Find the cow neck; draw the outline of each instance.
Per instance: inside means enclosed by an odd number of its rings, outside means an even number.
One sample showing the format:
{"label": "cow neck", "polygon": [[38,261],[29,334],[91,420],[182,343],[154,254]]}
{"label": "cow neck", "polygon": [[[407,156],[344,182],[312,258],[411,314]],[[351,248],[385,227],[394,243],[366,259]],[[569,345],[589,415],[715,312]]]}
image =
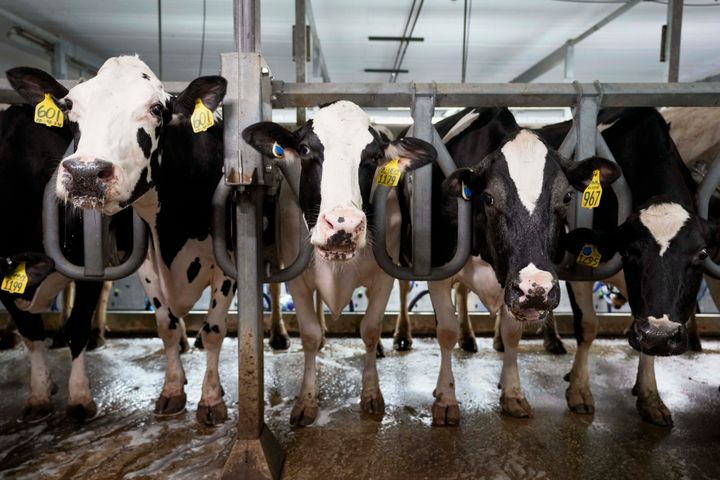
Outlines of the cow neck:
{"label": "cow neck", "polygon": [[157,215],[160,209],[157,188],[153,186],[145,193],[132,203],[133,210],[148,224],[153,237],[157,237]]}

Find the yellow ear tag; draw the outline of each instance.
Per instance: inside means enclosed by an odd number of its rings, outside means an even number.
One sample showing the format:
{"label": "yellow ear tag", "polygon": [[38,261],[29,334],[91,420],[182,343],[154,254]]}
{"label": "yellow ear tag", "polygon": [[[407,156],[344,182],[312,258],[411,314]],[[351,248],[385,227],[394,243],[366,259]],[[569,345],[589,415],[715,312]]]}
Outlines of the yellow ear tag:
{"label": "yellow ear tag", "polygon": [[190,119],[191,121],[193,132],[198,133],[205,131],[214,125],[214,117],[212,111],[205,106],[199,98],[195,101],[195,107]]}
{"label": "yellow ear tag", "polygon": [[593,170],[593,176],[591,182],[586,188],[583,193],[581,207],[591,209],[599,206],[602,194],[602,187],[600,181],[600,170]]}
{"label": "yellow ear tag", "polygon": [[21,294],[25,292],[26,287],[28,283],[28,277],[25,268],[25,262],[21,262],[15,270],[14,272],[3,278],[2,284],[0,289],[12,293]]}
{"label": "yellow ear tag", "polygon": [[400,175],[400,170],[398,166],[398,158],[394,158],[383,166],[378,173],[376,183],[380,185],[384,185],[393,187],[397,185],[399,181]]}
{"label": "yellow ear tag", "polygon": [[44,99],[35,106],[34,120],[36,123],[43,124],[49,127],[63,127],[64,117],[62,112],[60,109],[55,103],[50,94],[44,94]]}
{"label": "yellow ear tag", "polygon": [[589,267],[596,268],[600,265],[601,256],[597,249],[595,245],[585,244],[581,250],[576,260],[576,263]]}

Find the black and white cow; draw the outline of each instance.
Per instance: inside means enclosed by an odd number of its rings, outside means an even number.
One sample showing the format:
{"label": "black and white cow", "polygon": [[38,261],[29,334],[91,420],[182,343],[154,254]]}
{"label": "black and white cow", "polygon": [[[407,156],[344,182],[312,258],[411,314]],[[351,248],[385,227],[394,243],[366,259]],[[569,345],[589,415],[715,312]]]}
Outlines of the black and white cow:
{"label": "black and white cow", "polygon": [[[604,138],[622,170],[632,193],[632,215],[618,228],[616,202],[612,190],[604,191],[602,203],[594,212],[593,230],[576,230],[567,237],[567,248],[575,254],[586,244],[596,245],[604,259],[609,259],[616,251],[622,255],[623,271],[609,282],[618,285],[628,299],[634,319],[629,332],[629,345],[641,352],[637,379],[633,392],[638,396],[636,406],[644,420],[663,426],[672,426],[671,413],[659,396],[654,370],[654,356],[678,355],[688,350],[688,337],[685,325],[693,312],[702,276],[702,261],[718,244],[718,226],[697,217],[694,206],[694,184],[668,132],[667,124],[656,110],[651,108],[609,109],[600,112],[598,124]],[[593,413],[594,401],[589,387],[588,350],[596,334],[598,321],[592,302],[592,282],[569,282],[578,343],[578,347],[566,395],[569,408],[576,413]],[[539,132],[551,145],[558,145],[571,126],[567,123],[542,128]]]}
{"label": "black and white cow", "polygon": [[[207,352],[207,365],[197,417],[200,422],[211,424],[225,419],[227,414],[218,372],[219,351],[225,332],[225,316],[232,299],[233,283],[215,264],[210,237],[211,197],[221,175],[223,159],[222,129],[218,118],[209,130],[194,135],[188,120],[198,99],[213,112],[222,99],[226,89],[226,81],[219,76],[199,77],[176,97],[169,94],[147,65],[134,55],[109,58],[93,78],[72,88],[66,95],[56,95],[74,136],[75,152],[63,159],[58,169],[56,191],[60,200],[81,208],[93,208],[110,215],[130,206],[149,224],[151,239],[148,255],[139,272],[146,293],[155,306],[159,332],[165,347],[167,366],[164,385],[155,407],[156,414],[163,415],[176,414],[184,409],[186,401],[184,389],[185,375],[179,356],[182,333],[181,317],[187,314],[207,286],[212,287],[212,303],[201,336]],[[33,74],[24,79],[27,88],[19,92],[31,103],[37,103],[45,89],[35,88]]]}
{"label": "black and white cow", "polygon": [[446,180],[435,166],[433,188],[433,264],[438,265],[448,260],[456,248],[457,197],[472,202],[473,214],[472,256],[461,270],[451,278],[427,283],[437,318],[437,335],[441,348],[441,364],[433,408],[433,422],[436,426],[457,424],[460,416],[451,364],[452,350],[458,338],[458,324],[451,298],[452,283],[460,282],[471,288],[488,308],[499,309],[501,317],[501,332],[505,348],[501,380],[501,405],[504,412],[517,417],[532,416],[532,410],[521,388],[517,364],[517,349],[524,323],[543,321],[559,302],[560,292],[554,263],[560,256],[559,239],[563,230],[567,209],[576,191],[584,189],[592,179],[594,169],[599,171],[601,183],[606,186],[618,177],[619,171],[611,161],[595,157],[574,163],[563,158],[532,131],[519,128],[510,112],[501,108],[469,108],[437,123],[436,128],[442,137],[455,128],[454,137],[445,143],[458,169]]}
{"label": "black and white cow", "polygon": [[[54,271],[52,260],[43,255],[42,226],[42,205],[43,191],[72,139],[71,129],[66,125],[61,128],[44,126],[34,122],[34,109],[28,105],[13,105],[0,113],[0,219],[6,227],[4,234],[0,236],[1,278],[13,271],[20,261],[24,261],[29,278],[28,284],[22,295],[0,290],[0,298],[12,318],[31,356],[30,395],[20,420],[32,422],[41,420],[51,413],[51,395],[55,390],[45,361],[46,337],[40,312],[48,310],[54,298],[70,280]],[[69,384],[68,414],[74,419],[81,420],[94,415],[97,409],[91,397],[85,370],[85,350],[90,337],[92,316],[102,288],[102,282],[77,282],[75,303],[64,327],[73,358]],[[36,70],[17,68],[6,72],[11,85],[21,93],[27,93],[34,89],[61,99],[68,91],[48,75]],[[81,262],[82,246],[81,219],[68,209],[61,209],[61,243],[66,257],[77,263]],[[26,74],[32,71],[36,73],[30,83],[25,83]]]}
{"label": "black and white cow", "polygon": [[[282,163],[289,176],[280,193],[281,219],[281,260],[286,263],[293,260],[297,252],[299,225],[299,209],[310,230],[315,255],[305,273],[287,283],[295,304],[305,358],[305,367],[301,390],[291,414],[290,424],[306,426],[314,422],[318,414],[318,394],[315,359],[323,335],[313,304],[313,292],[317,290],[335,318],[348,303],[355,288],[365,286],[369,304],[359,328],[366,350],[362,381],[361,406],[364,413],[383,414],[384,404],[376,368],[376,346],[380,337],[383,316],[393,281],[377,264],[369,244],[372,240],[368,234],[369,201],[377,168],[397,157],[400,171],[405,172],[434,161],[435,151],[431,145],[416,139],[408,138],[387,143],[371,126],[368,115],[356,105],[347,101],[339,101],[322,108],[301,128],[293,133],[274,123],[264,122],[253,125],[243,131],[244,140],[265,155]],[[397,258],[399,246],[400,220],[397,201],[392,194],[388,205],[387,234],[389,252]]]}

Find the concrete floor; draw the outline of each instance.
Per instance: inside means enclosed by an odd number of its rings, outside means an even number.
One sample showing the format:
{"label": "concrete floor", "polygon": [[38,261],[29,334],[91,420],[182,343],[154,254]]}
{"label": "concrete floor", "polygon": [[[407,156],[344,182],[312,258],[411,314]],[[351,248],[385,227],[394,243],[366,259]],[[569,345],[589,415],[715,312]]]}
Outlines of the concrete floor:
{"label": "concrete floor", "polygon": [[[563,376],[570,368],[572,357],[546,355],[539,340],[523,342],[520,356],[521,374],[527,396],[535,409],[534,419],[518,420],[500,414],[497,385],[502,356],[492,351],[490,338],[479,339],[481,353],[472,355],[457,350],[454,365],[462,418],[459,428],[431,428],[430,408],[440,355],[433,339],[416,339],[414,351],[379,360],[379,372],[387,410],[381,421],[361,417],[358,401],[363,350],[359,339],[331,339],[318,359],[322,410],[316,426],[293,429],[287,423],[302,371],[302,354],[296,337],[289,352],[266,352],[266,391],[268,423],[287,451],[283,478],[304,479],[393,479],[397,478],[434,479],[718,479],[720,474],[720,341],[704,341],[704,353],[658,360],[657,373],[662,396],[674,415],[675,427],[670,430],[643,423],[636,412],[631,392],[637,359],[624,340],[599,340],[593,349],[592,386],[598,412],[593,416],[572,415],[565,406]],[[24,479],[77,478],[85,479],[217,478],[233,442],[235,411],[231,406],[231,419],[217,429],[198,426],[194,420],[205,355],[197,350],[183,356],[188,376],[188,412],[172,419],[159,420],[152,415],[152,405],[162,383],[164,362],[158,339],[113,340],[100,351],[89,353],[90,384],[101,412],[97,418],[84,425],[69,424],[64,415],[70,357],[68,349],[51,351],[51,373],[61,389],[54,398],[56,413],[49,421],[32,426],[15,423],[26,396],[29,365],[24,348],[0,352],[0,477]],[[236,396],[236,340],[227,339],[223,350],[221,371],[229,407]],[[392,341],[384,339],[385,348],[390,351]]]}

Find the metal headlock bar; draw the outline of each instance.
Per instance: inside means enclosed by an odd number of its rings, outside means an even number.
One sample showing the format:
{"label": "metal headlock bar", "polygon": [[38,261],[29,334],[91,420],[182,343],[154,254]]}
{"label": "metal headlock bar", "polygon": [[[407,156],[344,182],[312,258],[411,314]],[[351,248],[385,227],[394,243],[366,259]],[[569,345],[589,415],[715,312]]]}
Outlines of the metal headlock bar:
{"label": "metal headlock bar", "polygon": [[[709,207],[710,201],[716,189],[720,184],[720,155],[713,162],[703,180],[699,186],[696,197],[696,206],[698,215],[702,218],[708,219],[709,215]],[[717,279],[720,279],[720,266],[709,255],[703,262],[703,266],[705,273]]]}

